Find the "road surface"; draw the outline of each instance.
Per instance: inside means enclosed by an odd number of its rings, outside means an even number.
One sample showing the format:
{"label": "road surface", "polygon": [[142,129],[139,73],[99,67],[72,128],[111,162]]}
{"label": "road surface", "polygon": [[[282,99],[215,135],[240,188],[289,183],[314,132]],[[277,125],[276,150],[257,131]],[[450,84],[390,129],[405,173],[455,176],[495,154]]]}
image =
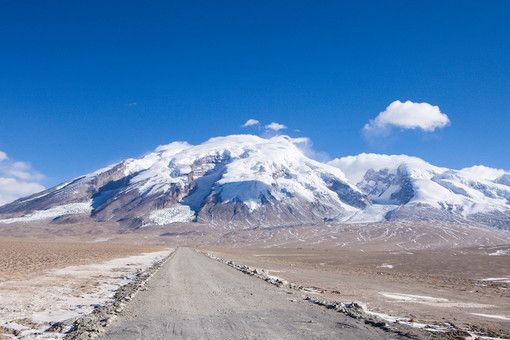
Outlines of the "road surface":
{"label": "road surface", "polygon": [[217,261],[211,259],[189,248],[178,248],[174,254],[147,283],[147,290],[138,293],[107,330],[104,339],[291,339],[387,339],[396,337],[380,329],[367,325],[362,322],[303,300],[298,292],[290,294],[257,278],[251,277]]}

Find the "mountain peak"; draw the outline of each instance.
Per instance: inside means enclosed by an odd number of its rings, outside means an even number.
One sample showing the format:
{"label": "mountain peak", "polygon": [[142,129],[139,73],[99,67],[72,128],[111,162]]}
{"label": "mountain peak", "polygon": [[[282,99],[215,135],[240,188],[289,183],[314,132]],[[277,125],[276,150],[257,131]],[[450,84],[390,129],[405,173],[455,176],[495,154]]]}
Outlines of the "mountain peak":
{"label": "mountain peak", "polygon": [[403,155],[362,154],[334,159],[326,164],[309,158],[302,148],[308,143],[308,139],[279,136],[267,138],[251,135],[231,135],[212,138],[198,145],[192,145],[185,142],[174,142],[161,146],[140,158],[128,159],[34,195],[0,207],[0,222],[6,223],[50,218],[61,219],[91,218],[97,221],[114,221],[134,227],[181,222],[200,221],[215,224],[245,224],[263,226],[325,222],[373,222],[396,218],[461,220],[494,225],[506,228],[510,223],[510,174],[502,170],[479,166],[457,170],[434,166],[419,158]]}
{"label": "mountain peak", "polygon": [[505,185],[508,173],[502,170],[479,166],[457,170],[434,166],[419,158],[402,155],[391,155],[361,154],[357,156],[352,156],[335,159],[329,163],[341,169],[346,175],[351,184],[355,185],[370,198],[373,202],[381,204],[395,204],[401,207],[388,216],[394,217],[417,218],[422,219],[437,218],[437,212],[443,213],[445,218],[453,220],[460,219],[466,219],[484,223],[508,227],[510,223],[510,189]]}
{"label": "mountain peak", "polygon": [[297,146],[302,140],[295,140],[287,136],[278,136],[267,139],[251,135],[233,135],[212,138],[201,144],[191,145],[184,142],[176,142],[160,146],[154,151],[138,159],[129,159],[83,177],[56,187],[36,196],[15,202],[0,209],[0,213],[8,213],[14,216],[27,213],[34,210],[45,210],[70,203],[91,202],[91,216],[98,220],[137,221],[137,225],[147,225],[155,221],[164,221],[164,216],[170,216],[168,222],[184,216],[186,221],[196,220],[208,222],[235,223],[250,223],[269,225],[288,223],[317,222],[326,219],[346,218],[364,208],[369,203],[361,192],[347,182],[341,170],[308,158]]}

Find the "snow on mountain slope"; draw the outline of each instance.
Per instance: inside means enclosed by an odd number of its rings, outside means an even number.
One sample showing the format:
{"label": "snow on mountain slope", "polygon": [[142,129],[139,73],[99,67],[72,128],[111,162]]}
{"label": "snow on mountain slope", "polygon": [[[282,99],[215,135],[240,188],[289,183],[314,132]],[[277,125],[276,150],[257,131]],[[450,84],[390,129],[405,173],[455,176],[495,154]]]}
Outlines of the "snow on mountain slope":
{"label": "snow on mountain slope", "polygon": [[348,184],[342,171],[332,166],[315,161],[305,156],[291,137],[279,136],[268,139],[250,135],[235,135],[224,137],[213,138],[195,147],[181,141],[161,146],[154,151],[139,159],[129,159],[68,182],[31,197],[19,200],[0,208],[0,214],[9,218],[19,218],[35,211],[45,210],[66,204],[92,201],[92,217],[98,221],[115,220],[135,226],[194,220],[223,223],[243,223],[261,225],[287,224],[320,221],[327,219],[344,219],[357,214],[369,204],[364,195],[356,188]]}
{"label": "snow on mountain slope", "polygon": [[81,214],[90,214],[91,210],[91,202],[86,202],[84,203],[73,203],[57,206],[44,210],[36,210],[31,213],[25,215],[20,217],[16,217],[4,219],[0,219],[0,223],[8,224],[15,223],[21,223],[37,221],[56,218],[61,216]]}
{"label": "snow on mountain slope", "polygon": [[250,135],[233,135],[213,138],[199,145],[177,142],[161,146],[140,158],[125,160],[31,196],[0,207],[0,221],[14,223],[47,220],[59,223],[82,221],[84,217],[99,221],[116,221],[133,228],[182,222],[198,221],[229,227],[289,225],[321,222],[342,223],[362,223],[398,219],[457,221],[468,221],[508,229],[510,225],[510,172],[479,166],[458,170],[434,166],[418,158],[402,155],[363,154],[336,159],[326,164],[311,159],[301,150],[302,140],[283,136],[267,138]]}
{"label": "snow on mountain slope", "polygon": [[506,183],[509,173],[502,170],[479,166],[457,170],[448,169],[434,166],[418,158],[401,155],[390,155],[364,154],[340,158],[334,160],[328,163],[337,167],[343,171],[350,182],[354,184],[371,199],[373,203],[383,205],[395,204],[399,206],[393,210],[388,212],[387,218],[405,217],[410,218],[426,218],[454,220],[460,218],[467,219],[495,226],[509,227],[510,223],[510,186]]}
{"label": "snow on mountain slope", "polygon": [[147,219],[143,226],[158,225],[164,225],[177,222],[191,222],[194,220],[195,216],[194,212],[186,205],[177,204],[172,207],[154,210],[150,212]]}

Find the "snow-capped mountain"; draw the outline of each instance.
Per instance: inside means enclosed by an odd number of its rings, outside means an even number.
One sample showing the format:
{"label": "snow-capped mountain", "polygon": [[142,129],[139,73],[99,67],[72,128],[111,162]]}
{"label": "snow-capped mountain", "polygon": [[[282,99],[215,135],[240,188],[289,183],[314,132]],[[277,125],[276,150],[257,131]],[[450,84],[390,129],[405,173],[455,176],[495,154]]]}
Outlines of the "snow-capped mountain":
{"label": "snow-capped mountain", "polygon": [[502,170],[479,166],[456,170],[434,166],[419,158],[399,155],[359,154],[361,155],[338,158],[328,163],[337,167],[343,171],[349,181],[367,195],[374,205],[395,206],[386,214],[385,219],[404,218],[408,219],[447,220],[466,220],[480,223],[495,227],[509,228],[510,224],[510,173]]}
{"label": "snow-capped mountain", "polygon": [[[358,188],[348,184],[341,170],[332,166],[315,161],[305,156],[296,145],[297,140],[284,136],[266,139],[250,135],[233,135],[233,136],[213,138],[200,145],[193,146],[183,142],[176,142],[161,146],[154,151],[139,159],[129,159],[63,184],[33,196],[16,201],[0,208],[3,223],[21,222],[43,218],[77,219],[76,207],[81,207],[80,212],[100,221],[114,220],[137,226],[199,220],[206,222],[276,225],[322,221],[326,219],[344,220],[359,213],[370,204]],[[73,208],[69,214],[61,213],[67,208]]]}
{"label": "snow-capped mountain", "polygon": [[456,221],[470,221],[495,227],[508,228],[510,224],[510,172],[480,166],[459,170],[436,167],[416,157],[364,154],[336,159],[326,164],[310,159],[300,148],[302,140],[281,136],[266,139],[250,135],[234,135],[214,138],[198,145],[178,141],[162,146],[138,159],[128,159],[31,196],[0,207],[0,223],[21,223],[37,221],[50,221],[54,223],[70,223],[89,220],[118,222],[133,228],[195,221],[230,227],[292,225],[321,222],[342,223],[363,223],[397,219]]}

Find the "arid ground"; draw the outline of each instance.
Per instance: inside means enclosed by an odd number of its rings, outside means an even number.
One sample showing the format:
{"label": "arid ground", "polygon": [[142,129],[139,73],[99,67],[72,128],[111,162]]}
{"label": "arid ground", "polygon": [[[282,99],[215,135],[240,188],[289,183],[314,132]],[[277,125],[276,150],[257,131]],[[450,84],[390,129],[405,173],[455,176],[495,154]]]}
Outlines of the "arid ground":
{"label": "arid ground", "polygon": [[361,251],[330,249],[284,248],[218,249],[208,249],[217,256],[254,267],[268,270],[270,274],[305,287],[320,297],[342,302],[358,301],[366,305],[369,310],[396,317],[405,317],[424,323],[452,323],[462,328],[474,330],[482,330],[495,336],[510,335],[510,246],[457,249],[453,250],[383,251]]}
{"label": "arid ground", "polygon": [[[0,238],[0,338],[9,337],[37,336],[59,321],[82,316],[91,312],[95,305],[103,303],[111,297],[117,289],[131,280],[137,273],[146,269],[155,260],[167,255],[169,251],[165,247],[149,245],[142,246],[135,243],[88,242],[81,242],[65,240],[47,240]],[[46,338],[58,337],[58,333],[45,332]]]}
{"label": "arid ground", "polygon": [[125,257],[142,253],[161,250],[162,246],[129,244],[125,243],[112,243],[101,240],[93,242],[83,242],[64,240],[44,240],[12,238],[0,237],[0,282],[15,279],[24,279],[33,277],[51,269],[61,268],[74,265],[82,265],[102,262],[116,258]]}
{"label": "arid ground", "polygon": [[[510,246],[485,246],[443,249],[413,249],[409,247],[399,247],[400,240],[378,241],[380,245],[373,250],[366,243],[351,243],[347,249],[329,244],[299,246],[297,239],[286,245],[256,242],[258,246],[242,243],[214,242],[215,246],[206,245],[211,239],[184,229],[168,228],[133,233],[102,233],[86,236],[75,234],[65,238],[48,235],[44,239],[0,237],[0,326],[5,337],[35,334],[55,325],[52,320],[62,320],[68,317],[80,317],[92,311],[94,306],[110,299],[118,288],[130,281],[135,274],[145,270],[155,261],[168,255],[173,248],[184,246],[199,249],[223,259],[265,270],[271,275],[304,287],[306,294],[331,301],[347,303],[358,302],[368,310],[387,320],[405,318],[418,324],[437,325],[451,325],[480,334],[496,337],[510,337]],[[384,242],[388,244],[388,250],[382,250]],[[284,235],[293,235],[285,231]]]}

